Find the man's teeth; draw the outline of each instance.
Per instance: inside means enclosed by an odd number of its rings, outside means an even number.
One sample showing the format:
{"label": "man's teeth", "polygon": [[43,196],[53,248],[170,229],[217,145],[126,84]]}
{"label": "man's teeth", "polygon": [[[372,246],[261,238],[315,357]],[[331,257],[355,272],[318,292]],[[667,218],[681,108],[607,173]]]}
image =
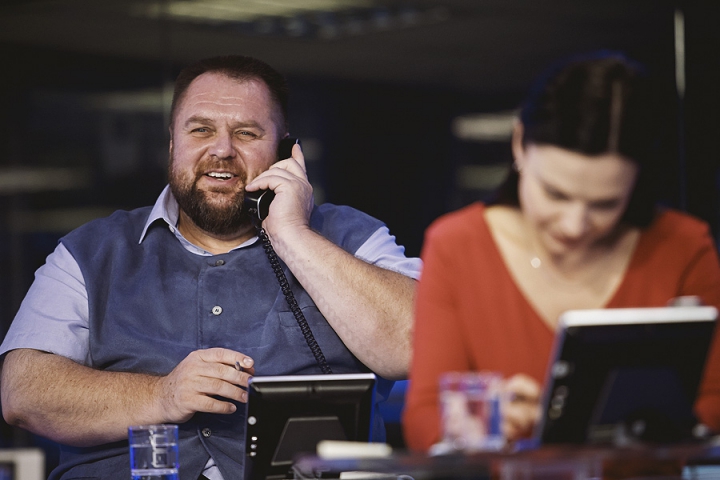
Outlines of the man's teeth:
{"label": "man's teeth", "polygon": [[213,178],[222,179],[226,180],[232,178],[233,174],[227,173],[209,172],[207,175]]}

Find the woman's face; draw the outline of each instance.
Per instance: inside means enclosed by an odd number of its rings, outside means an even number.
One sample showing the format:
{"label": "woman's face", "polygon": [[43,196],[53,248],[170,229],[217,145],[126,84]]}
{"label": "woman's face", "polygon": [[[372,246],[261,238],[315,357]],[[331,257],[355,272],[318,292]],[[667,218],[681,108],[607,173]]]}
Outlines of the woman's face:
{"label": "woman's face", "polygon": [[614,231],[627,207],[635,183],[638,167],[623,156],[611,153],[589,156],[554,146],[529,144],[525,146],[512,146],[520,173],[518,192],[521,209],[525,218],[533,229],[539,242],[548,254],[558,256],[591,248]]}

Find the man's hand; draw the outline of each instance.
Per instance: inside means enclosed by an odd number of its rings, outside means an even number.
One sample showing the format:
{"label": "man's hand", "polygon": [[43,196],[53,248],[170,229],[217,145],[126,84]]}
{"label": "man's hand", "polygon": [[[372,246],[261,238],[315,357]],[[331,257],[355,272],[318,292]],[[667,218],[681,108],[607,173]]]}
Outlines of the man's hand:
{"label": "man's hand", "polygon": [[540,418],[540,407],[539,403],[541,390],[540,385],[532,378],[523,374],[516,374],[506,380],[503,388],[504,392],[501,410],[503,415],[502,430],[505,437],[509,442],[529,437]]}
{"label": "man's hand", "polygon": [[212,398],[216,396],[241,402],[247,402],[247,393],[243,387],[247,387],[249,379],[254,372],[252,359],[240,353],[221,348],[192,351],[176,368],[158,382],[158,398],[167,417],[164,422],[182,423],[188,421],[195,412],[203,412],[223,414],[230,414],[236,412],[236,407],[233,403]]}
{"label": "man's hand", "polygon": [[273,190],[276,195],[271,204],[268,216],[263,224],[272,241],[282,229],[291,230],[298,227],[307,228],[314,204],[312,187],[307,177],[305,162],[301,147],[296,144],[292,150],[292,157],[277,162],[247,185],[248,190],[268,189]]}

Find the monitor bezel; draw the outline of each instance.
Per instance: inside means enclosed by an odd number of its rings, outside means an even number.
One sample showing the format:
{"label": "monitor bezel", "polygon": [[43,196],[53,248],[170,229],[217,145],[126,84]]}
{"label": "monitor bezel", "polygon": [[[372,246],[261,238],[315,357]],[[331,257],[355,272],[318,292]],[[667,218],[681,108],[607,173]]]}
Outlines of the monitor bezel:
{"label": "monitor bezel", "polygon": [[[286,429],[290,419],[308,421],[327,419],[327,411],[336,413],[348,441],[369,441],[372,437],[372,430],[377,377],[371,373],[351,374],[260,376],[252,377],[248,383],[248,401],[246,407],[245,478],[288,478],[292,462],[279,462],[273,466],[273,458],[282,434],[279,424],[283,423]],[[258,434],[262,417],[272,415],[272,424],[264,434],[264,438]],[[347,398],[342,398],[336,394],[324,393],[339,387],[347,389]],[[354,422],[348,433],[348,427],[344,422]],[[310,388],[312,393],[299,391]],[[354,419],[348,419],[352,412]]]}
{"label": "monitor bezel", "polygon": [[[532,445],[568,443],[616,443],[642,440],[641,436],[635,439],[627,436],[620,438],[614,430],[611,439],[603,439],[602,428],[596,424],[591,426],[593,419],[603,415],[599,404],[601,395],[606,394],[610,376],[622,372],[633,374],[632,369],[650,372],[653,361],[657,371],[666,373],[677,366],[671,362],[692,362],[687,365],[681,365],[671,372],[679,372],[684,389],[680,403],[694,403],[718,315],[717,308],[710,306],[684,306],[676,307],[620,308],[577,310],[567,311],[560,317],[550,360],[547,368],[540,421],[535,428]],[[668,331],[684,332],[693,338],[684,340],[696,346],[690,358],[678,359],[679,355],[668,354],[662,355],[657,351],[658,346],[646,343],[656,336],[656,342],[669,342]],[[622,341],[614,343],[614,355],[606,355],[607,358],[583,358],[591,348],[610,348],[609,344],[584,345],[586,350],[576,344],[582,343],[582,336],[593,332],[604,332],[608,338],[616,338],[620,332],[627,332]],[[592,400],[595,404],[571,405],[568,393],[580,380],[568,380],[568,364],[572,369],[570,377],[580,378],[583,370],[603,373],[607,376],[597,375],[585,378],[585,391],[597,389],[598,395]],[[559,418],[566,415],[569,408],[571,415],[576,413],[575,431],[568,434]],[[576,362],[567,362],[573,351],[579,354]],[[579,428],[585,428],[584,435],[579,434]],[[674,375],[665,375],[660,378],[667,379]],[[683,411],[677,415],[693,414]],[[686,421],[677,417],[677,422]],[[587,366],[590,362],[598,365]]]}

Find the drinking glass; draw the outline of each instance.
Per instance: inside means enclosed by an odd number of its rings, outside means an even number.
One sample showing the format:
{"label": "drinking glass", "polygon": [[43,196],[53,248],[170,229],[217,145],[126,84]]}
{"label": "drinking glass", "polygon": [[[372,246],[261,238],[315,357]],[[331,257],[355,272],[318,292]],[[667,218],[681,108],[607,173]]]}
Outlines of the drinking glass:
{"label": "drinking glass", "polygon": [[468,451],[499,450],[506,444],[501,429],[501,398],[502,378],[500,374],[493,372],[447,372],[440,377],[440,404],[443,444],[455,450]]}
{"label": "drinking glass", "polygon": [[131,471],[132,480],[178,480],[178,452],[178,425],[142,425],[129,427],[128,431]]}

